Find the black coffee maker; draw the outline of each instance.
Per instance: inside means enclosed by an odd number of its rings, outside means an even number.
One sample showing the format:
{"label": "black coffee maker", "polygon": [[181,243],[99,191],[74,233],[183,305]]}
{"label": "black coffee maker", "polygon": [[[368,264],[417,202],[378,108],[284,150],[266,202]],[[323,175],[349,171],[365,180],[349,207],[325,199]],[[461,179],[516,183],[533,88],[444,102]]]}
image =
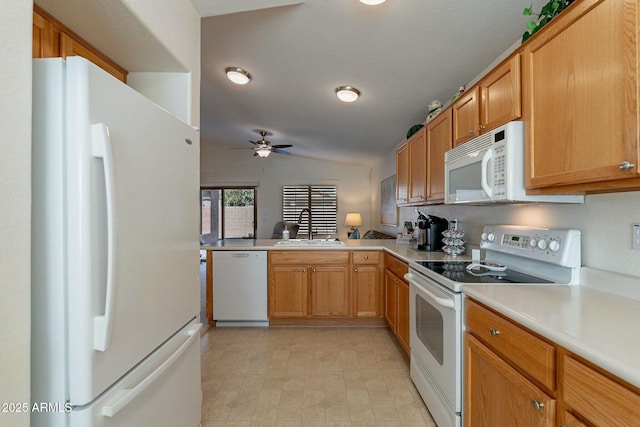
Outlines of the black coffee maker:
{"label": "black coffee maker", "polygon": [[443,237],[443,232],[448,229],[448,222],[446,219],[430,215],[425,215],[418,211],[417,210],[418,216],[417,223],[418,227],[417,246],[417,250],[432,251],[436,251],[441,250],[444,245],[442,241]]}

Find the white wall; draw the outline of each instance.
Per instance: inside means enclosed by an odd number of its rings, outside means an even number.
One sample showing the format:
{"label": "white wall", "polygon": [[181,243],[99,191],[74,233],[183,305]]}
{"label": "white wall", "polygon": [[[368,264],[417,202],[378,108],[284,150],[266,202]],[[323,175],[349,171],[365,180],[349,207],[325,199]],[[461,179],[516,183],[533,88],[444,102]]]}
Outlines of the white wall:
{"label": "white wall", "polygon": [[270,238],[276,222],[280,221],[282,216],[281,197],[281,185],[294,184],[335,184],[338,188],[338,231],[340,239],[346,239],[347,227],[344,227],[346,212],[361,212],[364,225],[360,229],[362,234],[370,228],[370,190],[369,167],[274,154],[265,159],[254,157],[252,150],[238,150],[217,146],[209,141],[201,141],[201,185],[259,185],[257,191],[258,227],[257,238]]}
{"label": "white wall", "polygon": [[[586,196],[585,203],[580,205],[557,205],[489,206],[459,206],[443,205],[428,207],[420,207],[421,212],[443,217],[449,219],[459,218],[461,228],[467,232],[466,240],[472,243],[478,244],[482,226],[486,224],[509,224],[569,228],[579,228],[582,232],[582,259],[583,265],[607,270],[611,270],[640,277],[640,251],[631,251],[631,223],[640,223],[640,191]],[[394,228],[380,225],[380,195],[380,181],[395,173],[395,148],[378,164],[371,169],[372,182],[371,205],[372,225],[382,231],[395,233],[401,231],[401,227]],[[399,224],[415,220],[414,208],[400,208],[399,213]]]}
{"label": "white wall", "polygon": [[[31,52],[32,0],[0,0],[0,14],[3,18],[0,34],[0,44],[3,48],[0,85],[3,101],[0,105],[0,131],[2,135],[0,147],[0,402],[29,402],[30,365],[30,248],[31,102]],[[29,425],[29,414],[14,414],[0,413],[0,426],[16,427]]]}
{"label": "white wall", "polygon": [[[200,14],[190,0],[175,0],[168,2],[162,2],[160,7],[156,0],[120,0],[147,28],[153,36],[157,38],[168,50],[190,73],[189,99],[190,103],[190,112],[187,122],[198,127],[200,123],[200,77],[201,73],[200,56],[200,36]],[[161,81],[154,77],[153,82],[157,83]],[[138,81],[149,76],[144,76],[139,76]],[[168,81],[177,82],[170,78]],[[150,99],[154,99],[152,94]]]}

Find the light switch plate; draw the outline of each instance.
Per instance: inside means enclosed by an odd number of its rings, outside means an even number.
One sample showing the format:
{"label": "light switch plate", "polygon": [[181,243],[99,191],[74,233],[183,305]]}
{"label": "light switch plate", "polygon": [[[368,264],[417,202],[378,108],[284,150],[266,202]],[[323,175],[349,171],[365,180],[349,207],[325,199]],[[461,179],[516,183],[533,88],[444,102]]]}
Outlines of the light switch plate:
{"label": "light switch plate", "polygon": [[632,249],[636,251],[640,251],[640,223],[636,223],[632,224]]}

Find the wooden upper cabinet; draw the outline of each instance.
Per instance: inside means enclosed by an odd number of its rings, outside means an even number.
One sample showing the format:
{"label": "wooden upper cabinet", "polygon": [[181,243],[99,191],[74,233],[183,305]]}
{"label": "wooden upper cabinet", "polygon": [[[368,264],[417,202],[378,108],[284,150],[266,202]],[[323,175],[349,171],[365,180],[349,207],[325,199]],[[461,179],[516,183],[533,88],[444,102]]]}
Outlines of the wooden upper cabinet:
{"label": "wooden upper cabinet", "polygon": [[522,103],[520,54],[516,53],[492,70],[475,86],[461,96],[453,105],[453,145],[456,146],[506,123],[521,118]]}
{"label": "wooden upper cabinet", "polygon": [[509,60],[504,62],[493,70],[480,82],[481,100],[480,123],[480,133],[489,130],[521,117],[521,81],[520,64],[521,56],[515,53]]}
{"label": "wooden upper cabinet", "polygon": [[453,145],[457,146],[479,135],[480,114],[479,113],[479,88],[476,86],[462,95],[453,105],[452,109],[453,113]]}
{"label": "wooden upper cabinet", "polygon": [[439,203],[444,201],[444,187],[445,173],[444,169],[445,159],[445,153],[452,148],[452,114],[451,109],[446,109],[427,124],[427,190],[427,201],[430,203]]}
{"label": "wooden upper cabinet", "polygon": [[76,55],[81,56],[89,60],[125,83],[128,72],[123,68],[96,49],[45,11],[36,5],[34,5],[33,20],[33,31],[32,42],[33,58],[61,57],[74,56]]}
{"label": "wooden upper cabinet", "polygon": [[404,204],[408,203],[409,171],[409,157],[408,144],[404,143],[398,150],[396,154],[396,204]]}
{"label": "wooden upper cabinet", "polygon": [[523,67],[526,128],[527,189],[542,189],[546,192],[579,192],[640,189],[638,127],[638,17],[637,2],[624,0],[584,0],[573,4],[544,28],[525,45],[523,53]]}
{"label": "wooden upper cabinet", "polygon": [[60,33],[60,56],[65,58],[69,56],[81,56],[89,60],[122,81],[126,83],[127,71],[96,51],[88,45],[72,37],[65,33]]}
{"label": "wooden upper cabinet", "polygon": [[33,15],[32,49],[33,50],[32,57],[37,58],[60,57],[60,52],[59,48],[60,40],[60,30],[48,20],[44,18],[41,14],[34,10]]}
{"label": "wooden upper cabinet", "polygon": [[426,129],[423,127],[408,139],[409,153],[409,203],[426,201],[427,181],[427,160],[426,137]]}

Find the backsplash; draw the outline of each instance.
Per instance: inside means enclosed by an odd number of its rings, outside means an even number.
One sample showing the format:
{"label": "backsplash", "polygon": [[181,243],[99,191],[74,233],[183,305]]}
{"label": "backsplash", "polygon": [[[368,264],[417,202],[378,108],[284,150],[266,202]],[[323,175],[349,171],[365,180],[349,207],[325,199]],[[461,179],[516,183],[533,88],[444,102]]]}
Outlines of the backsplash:
{"label": "backsplash", "polygon": [[[459,228],[466,231],[465,241],[471,244],[479,244],[482,227],[486,224],[508,224],[579,229],[582,233],[582,264],[590,267],[618,272],[639,277],[640,287],[640,251],[632,251],[631,229],[633,223],[640,223],[640,191],[630,192],[590,195],[585,196],[585,203],[576,205],[562,204],[539,204],[480,206],[440,205],[418,207],[421,212],[450,219],[459,219]],[[416,218],[415,207],[403,207],[398,209],[398,228],[380,225],[380,189],[373,184],[395,173],[395,150],[392,159],[388,159],[371,169],[372,191],[372,227],[381,231],[393,234],[401,232],[404,221],[412,221]]]}

